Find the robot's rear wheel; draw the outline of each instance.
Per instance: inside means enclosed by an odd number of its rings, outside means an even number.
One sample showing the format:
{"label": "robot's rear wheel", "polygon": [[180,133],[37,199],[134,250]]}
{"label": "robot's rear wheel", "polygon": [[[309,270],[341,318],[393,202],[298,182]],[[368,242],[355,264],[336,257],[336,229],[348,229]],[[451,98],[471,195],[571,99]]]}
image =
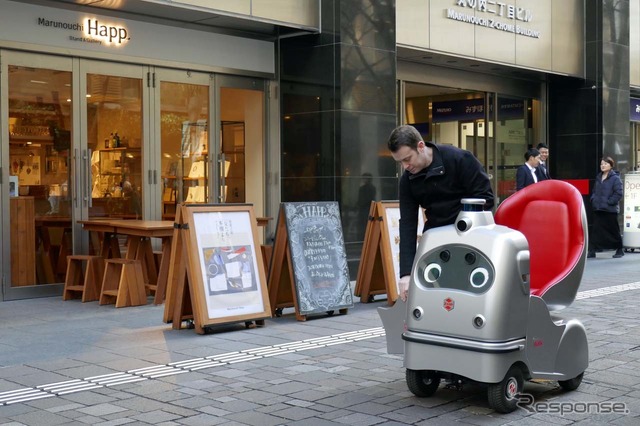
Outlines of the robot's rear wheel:
{"label": "robot's rear wheel", "polygon": [[574,378],[567,380],[562,381],[558,381],[559,385],[566,391],[572,391],[576,389],[580,386],[581,383],[583,378],[584,372]]}
{"label": "robot's rear wheel", "polygon": [[409,390],[415,395],[419,397],[428,397],[433,395],[437,391],[440,381],[440,377],[435,370],[416,370],[406,369],[406,380]]}
{"label": "robot's rear wheel", "polygon": [[489,385],[488,390],[488,400],[490,407],[501,413],[509,413],[515,410],[517,406],[518,399],[517,395],[522,392],[524,384],[523,374],[520,368],[516,366],[512,366],[507,373],[502,381],[496,384]]}

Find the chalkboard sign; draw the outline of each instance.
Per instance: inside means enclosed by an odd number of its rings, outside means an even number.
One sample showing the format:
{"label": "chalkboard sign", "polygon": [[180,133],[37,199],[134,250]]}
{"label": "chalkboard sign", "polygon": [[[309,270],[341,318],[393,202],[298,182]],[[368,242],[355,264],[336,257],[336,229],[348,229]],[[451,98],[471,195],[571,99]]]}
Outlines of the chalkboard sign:
{"label": "chalkboard sign", "polygon": [[353,302],[340,217],[340,210],[337,202],[301,202],[283,204],[297,298],[299,311],[302,315],[325,312],[353,306]]}

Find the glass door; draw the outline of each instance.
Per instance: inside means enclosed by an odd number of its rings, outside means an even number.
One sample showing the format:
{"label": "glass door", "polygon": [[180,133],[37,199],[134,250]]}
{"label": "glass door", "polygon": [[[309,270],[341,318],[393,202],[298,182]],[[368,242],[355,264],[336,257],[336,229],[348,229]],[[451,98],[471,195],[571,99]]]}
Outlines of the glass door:
{"label": "glass door", "polygon": [[2,66],[0,74],[2,141],[0,156],[2,168],[1,203],[2,235],[4,300],[56,295],[60,293],[66,270],[66,256],[73,251],[72,183],[75,178],[71,165],[70,150],[74,133],[72,124],[73,102],[72,60],[24,53],[0,51]]}
{"label": "glass door", "polygon": [[[148,97],[146,82],[147,67],[82,60],[79,66],[81,125],[79,148],[73,153],[77,156],[76,171],[81,178],[76,182],[80,199],[77,216],[83,219],[108,218],[127,219],[140,219],[144,217],[145,198],[147,181],[144,172],[145,151],[148,138],[143,130],[148,122],[148,102],[142,101]],[[76,242],[84,254],[90,251],[87,233],[78,232],[79,236]]]}
{"label": "glass door", "polygon": [[216,95],[219,107],[216,111],[216,134],[220,136],[216,148],[218,159],[218,182],[214,189],[220,203],[248,203],[253,204],[257,217],[264,216],[265,196],[265,113],[264,80],[226,76],[217,76],[216,81]]}
{"label": "glass door", "polygon": [[143,104],[143,67],[88,62],[83,64],[84,77],[86,126],[83,139],[84,158],[89,160],[87,170],[89,174],[86,189],[90,191],[85,200],[87,204],[89,218],[105,217],[129,219],[141,219],[144,190],[143,179],[143,121],[144,117]]}
{"label": "glass door", "polygon": [[[524,163],[524,154],[528,148],[538,144],[533,141],[532,122],[532,101],[528,99],[521,99],[490,94],[490,101],[498,111],[495,117],[491,114],[489,121],[491,126],[495,126],[495,133],[497,155],[496,159],[497,177],[496,206],[516,191],[516,169]],[[496,102],[492,102],[495,96]]]}
{"label": "glass door", "polygon": [[152,131],[159,133],[151,139],[159,140],[161,144],[155,144],[152,158],[160,160],[156,167],[152,166],[155,184],[157,173],[160,177],[159,192],[153,205],[158,207],[151,217],[166,220],[174,220],[176,207],[180,202],[197,203],[210,203],[209,179],[212,162],[209,155],[210,137],[210,115],[211,93],[209,85],[211,78],[208,74],[174,70],[156,69],[154,72],[156,85],[153,105],[156,125],[152,126]]}

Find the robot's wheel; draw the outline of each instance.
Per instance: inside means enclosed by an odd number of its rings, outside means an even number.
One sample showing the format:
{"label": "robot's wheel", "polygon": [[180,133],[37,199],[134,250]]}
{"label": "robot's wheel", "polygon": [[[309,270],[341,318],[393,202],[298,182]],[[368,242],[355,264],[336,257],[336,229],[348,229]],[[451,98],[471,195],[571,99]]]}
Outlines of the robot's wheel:
{"label": "robot's wheel", "polygon": [[276,308],[275,311],[275,316],[277,317],[281,317],[282,315],[283,309],[281,308]]}
{"label": "robot's wheel", "polygon": [[333,316],[335,312],[334,310],[330,310],[332,311],[328,311],[326,312],[328,316]]}
{"label": "robot's wheel", "polygon": [[504,379],[500,383],[488,385],[488,401],[491,408],[501,413],[509,413],[515,410],[517,407],[518,400],[517,395],[522,392],[524,384],[523,374],[520,368],[516,366],[512,366],[507,373]]}
{"label": "robot's wheel", "polygon": [[406,369],[406,380],[408,388],[415,396],[422,397],[430,397],[436,392],[440,383],[440,377],[435,370],[416,370]]}
{"label": "robot's wheel", "polygon": [[583,378],[584,372],[572,379],[562,381],[558,381],[559,385],[561,386],[563,390],[568,391],[572,391],[576,389],[580,386],[581,383]]}

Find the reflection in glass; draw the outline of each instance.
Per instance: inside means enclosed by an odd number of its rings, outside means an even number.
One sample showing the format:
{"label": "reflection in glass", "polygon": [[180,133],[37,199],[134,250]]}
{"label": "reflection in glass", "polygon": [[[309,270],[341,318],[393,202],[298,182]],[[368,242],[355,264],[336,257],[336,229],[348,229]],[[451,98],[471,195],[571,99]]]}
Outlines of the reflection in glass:
{"label": "reflection in glass", "polygon": [[10,182],[11,286],[19,286],[63,282],[66,269],[66,255],[71,253],[71,206],[69,154],[71,137],[71,72],[15,66],[9,65],[9,87],[9,168]]}
{"label": "reflection in glass", "polygon": [[89,212],[89,217],[111,217],[129,219],[142,219],[142,154],[141,150],[142,132],[142,81],[138,79],[104,75],[87,74],[87,145],[92,152],[91,159],[91,190],[92,202]]}
{"label": "reflection in glass", "polygon": [[252,203],[259,215],[263,210],[264,167],[263,152],[263,117],[264,113],[263,104],[263,91],[237,88],[233,87],[220,87],[220,94],[221,142],[219,156],[219,164],[224,166],[219,169],[219,186],[220,196],[219,201],[225,203]]}
{"label": "reflection in glass", "polygon": [[191,84],[168,82],[162,81],[161,86],[161,142],[162,156],[161,160],[163,188],[162,199],[162,219],[173,219],[175,215],[176,205],[182,201],[193,203],[201,203],[208,202],[209,198],[207,192],[208,160],[208,145],[209,87]]}

